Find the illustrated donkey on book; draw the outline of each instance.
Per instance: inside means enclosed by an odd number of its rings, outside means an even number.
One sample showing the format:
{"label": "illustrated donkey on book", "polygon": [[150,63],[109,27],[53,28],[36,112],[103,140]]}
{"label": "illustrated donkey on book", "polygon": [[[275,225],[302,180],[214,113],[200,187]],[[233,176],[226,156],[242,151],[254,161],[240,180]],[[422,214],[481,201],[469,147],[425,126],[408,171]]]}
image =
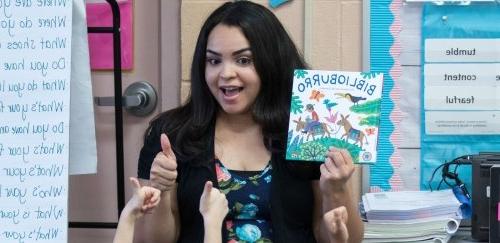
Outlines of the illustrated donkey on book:
{"label": "illustrated donkey on book", "polygon": [[361,150],[363,146],[363,138],[368,145],[368,141],[364,132],[359,130],[352,127],[352,124],[346,119],[350,116],[348,115],[344,117],[341,113],[341,119],[336,124],[344,128],[345,133],[342,135],[340,139],[343,139],[345,136],[345,141],[348,141],[348,139],[354,140],[354,144],[355,144],[359,143],[360,145]]}
{"label": "illustrated donkey on book", "polygon": [[300,132],[301,131],[307,133],[306,140],[307,141],[311,135],[314,141],[315,140],[315,136],[319,135],[323,138],[324,137],[330,137],[331,135],[328,126],[325,122],[322,122],[315,126],[312,126],[308,129],[304,131],[303,129],[305,129],[307,124],[307,122],[301,120],[302,116],[301,118],[300,116],[298,120],[293,120],[294,123],[296,123],[296,131]]}

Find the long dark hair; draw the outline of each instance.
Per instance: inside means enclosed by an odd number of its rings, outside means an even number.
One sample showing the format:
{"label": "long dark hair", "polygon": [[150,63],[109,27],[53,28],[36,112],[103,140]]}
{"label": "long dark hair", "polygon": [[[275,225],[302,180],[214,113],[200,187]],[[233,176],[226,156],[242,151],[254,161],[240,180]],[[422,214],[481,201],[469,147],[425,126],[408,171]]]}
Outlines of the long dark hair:
{"label": "long dark hair", "polygon": [[[171,140],[174,150],[181,161],[189,161],[194,158],[199,159],[206,153],[213,153],[213,151],[207,151],[207,145],[213,137],[212,132],[219,106],[208,88],[205,78],[206,52],[208,37],[213,28],[220,24],[240,28],[249,43],[254,59],[254,64],[261,81],[261,88],[253,107],[253,118],[261,125],[267,149],[283,149],[286,139],[293,74],[295,68],[304,69],[306,65],[301,55],[281,23],[271,11],[261,5],[246,1],[237,1],[235,2],[227,2],[215,10],[206,20],[200,31],[196,45],[191,68],[191,93],[184,105],[161,114],[151,123],[147,133],[155,126],[168,135]],[[201,158],[204,162],[212,158]]]}

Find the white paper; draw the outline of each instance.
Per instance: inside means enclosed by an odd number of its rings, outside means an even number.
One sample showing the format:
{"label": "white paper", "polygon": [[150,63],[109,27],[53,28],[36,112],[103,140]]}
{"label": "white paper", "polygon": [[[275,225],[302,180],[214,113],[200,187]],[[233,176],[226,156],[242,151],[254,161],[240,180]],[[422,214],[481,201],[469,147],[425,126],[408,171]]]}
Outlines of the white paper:
{"label": "white paper", "polygon": [[500,106],[500,86],[431,86],[425,88],[424,97],[424,104],[425,110],[473,110],[477,111],[482,110],[498,110]]}
{"label": "white paper", "polygon": [[447,38],[443,39],[425,39],[425,62],[456,62],[460,63],[467,62],[500,62],[500,39],[458,39]]}
{"label": "white paper", "polygon": [[0,1],[0,158],[0,243],[36,242],[67,242],[68,165],[70,93],[72,4],[70,0],[62,1]]}
{"label": "white paper", "polygon": [[401,137],[402,140],[400,146],[408,148],[416,148],[420,147],[420,101],[421,103],[420,95],[420,67],[416,66],[404,66],[403,69],[402,75],[398,81],[401,87],[401,98],[396,102],[402,114],[402,119],[400,123],[395,125],[402,135]]}
{"label": "white paper", "polygon": [[367,220],[365,223],[364,242],[447,242],[451,236],[457,232],[460,222],[461,215],[460,210],[460,203],[456,198],[451,189],[437,191],[402,191],[390,192],[368,193],[362,196],[362,200],[363,210]]}
{"label": "white paper", "polygon": [[426,133],[430,135],[485,135],[500,134],[500,111],[430,111],[426,113]]}
{"label": "white paper", "polygon": [[409,220],[403,221],[399,220],[391,221],[373,221],[365,222],[365,238],[404,238],[423,237],[427,236],[430,238],[438,236],[445,237],[445,236],[455,234],[458,229],[460,220],[452,218],[429,218],[431,219],[415,220]]}
{"label": "white paper", "polygon": [[425,86],[481,86],[492,87],[500,84],[500,63],[472,63],[466,64],[434,63],[432,64],[424,64],[424,76]]}
{"label": "white paper", "polygon": [[[363,196],[363,205],[368,217],[369,213],[378,213],[388,215],[394,213],[407,213],[411,216],[416,216],[410,219],[418,218],[418,213],[422,211],[433,210],[436,214],[440,210],[444,212],[456,212],[460,204],[451,189],[435,191],[409,191],[389,192],[367,193]],[[434,215],[426,215],[426,217],[430,217]]]}
{"label": "white paper", "polygon": [[419,4],[406,4],[402,6],[400,15],[402,24],[401,31],[399,35],[401,46],[401,54],[399,58],[401,65],[406,66],[419,66],[421,63],[421,28],[422,20],[421,16],[422,10],[422,6]]}
{"label": "white paper", "polygon": [[70,123],[70,143],[69,147],[70,153],[70,165],[69,172],[71,175],[78,174],[88,174],[97,172],[97,157],[93,100],[89,56],[85,7],[84,0],[74,0],[73,9],[72,55],[71,78],[72,83],[71,88]]}

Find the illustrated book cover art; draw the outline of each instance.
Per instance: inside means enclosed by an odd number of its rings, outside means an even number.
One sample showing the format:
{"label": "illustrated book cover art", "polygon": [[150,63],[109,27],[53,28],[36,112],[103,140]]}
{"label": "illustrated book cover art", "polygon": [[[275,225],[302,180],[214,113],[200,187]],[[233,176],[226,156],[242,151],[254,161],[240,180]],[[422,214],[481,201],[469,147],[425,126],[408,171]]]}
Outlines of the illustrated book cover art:
{"label": "illustrated book cover art", "polygon": [[290,114],[286,152],[286,159],[298,161],[323,162],[330,146],[348,150],[353,158],[354,163],[375,163],[377,156],[377,150],[383,77],[383,73],[366,72],[326,71],[322,70],[295,70],[290,108]]}

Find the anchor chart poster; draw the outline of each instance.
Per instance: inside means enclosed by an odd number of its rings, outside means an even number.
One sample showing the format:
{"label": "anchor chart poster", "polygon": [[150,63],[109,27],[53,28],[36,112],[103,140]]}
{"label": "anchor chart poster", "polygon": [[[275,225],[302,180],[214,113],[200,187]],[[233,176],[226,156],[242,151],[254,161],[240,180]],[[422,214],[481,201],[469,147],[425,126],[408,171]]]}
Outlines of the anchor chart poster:
{"label": "anchor chart poster", "polygon": [[290,115],[287,144],[286,159],[298,161],[323,162],[329,147],[335,147],[348,150],[355,163],[375,163],[377,156],[377,149],[383,77],[383,73],[374,73],[314,70],[295,70],[290,108]]}
{"label": "anchor chart poster", "polygon": [[67,242],[68,226],[67,206],[68,202],[68,182],[70,94],[72,28],[72,0],[45,1],[25,0],[0,0],[0,243],[62,243]]}

